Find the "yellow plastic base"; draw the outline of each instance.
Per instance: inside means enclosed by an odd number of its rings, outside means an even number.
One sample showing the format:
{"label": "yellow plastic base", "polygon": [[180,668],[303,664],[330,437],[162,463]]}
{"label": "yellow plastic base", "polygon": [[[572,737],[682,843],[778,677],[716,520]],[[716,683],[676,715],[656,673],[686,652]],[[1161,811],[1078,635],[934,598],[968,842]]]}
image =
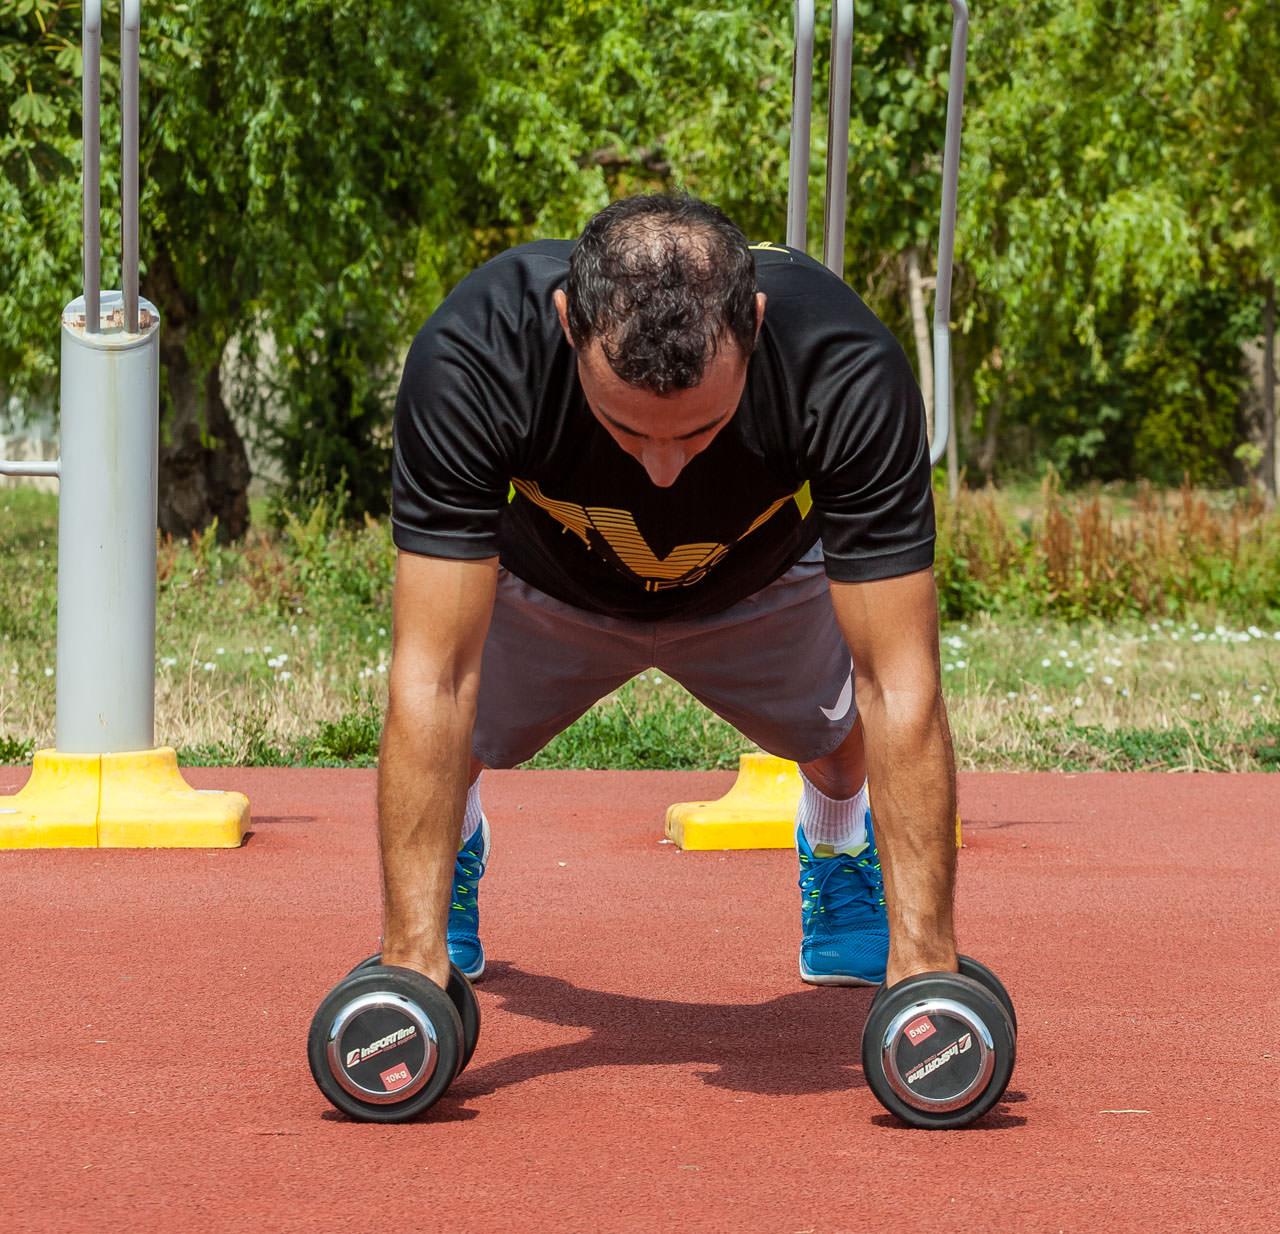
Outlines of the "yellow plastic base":
{"label": "yellow plastic base", "polygon": [[[683,850],[794,848],[795,842],[795,816],[802,787],[797,763],[762,753],[741,754],[738,777],[726,795],[716,801],[676,803],[666,810],[665,835]],[[962,846],[961,820],[956,816],[956,845]]]}
{"label": "yellow plastic base", "polygon": [[209,848],[238,847],[249,829],[249,803],[241,793],[194,790],[181,778],[174,749],[163,747],[151,750],[97,755],[64,754],[54,750],[37,751],[28,783],[14,796],[0,796],[0,849],[72,847],[178,847]]}
{"label": "yellow plastic base", "polygon": [[50,847],[96,847],[98,843],[97,821],[100,787],[100,755],[64,755],[53,750],[42,750],[35,753],[32,773],[26,785],[15,795],[0,796],[0,849]]}
{"label": "yellow plastic base", "polygon": [[726,795],[715,801],[677,803],[669,807],[666,814],[665,830],[667,837],[684,850],[786,848],[795,847],[795,815],[801,792],[801,783],[797,765],[793,762],[762,753],[741,754],[737,779]]}

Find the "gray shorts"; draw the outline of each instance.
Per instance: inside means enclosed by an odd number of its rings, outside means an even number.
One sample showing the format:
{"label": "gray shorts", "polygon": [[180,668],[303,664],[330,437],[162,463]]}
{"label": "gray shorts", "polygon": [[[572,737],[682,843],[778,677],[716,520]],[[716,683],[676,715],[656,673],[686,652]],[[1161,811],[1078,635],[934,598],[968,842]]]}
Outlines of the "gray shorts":
{"label": "gray shorts", "polygon": [[484,650],[472,754],[488,768],[509,768],[527,760],[598,701],[639,673],[654,668],[682,685],[696,698],[768,753],[803,763],[828,755],[846,738],[856,718],[849,651],[835,619],[819,545],[773,583],[725,611],[695,620],[632,621],[594,614],[549,597],[504,570],[499,571],[496,603]]}

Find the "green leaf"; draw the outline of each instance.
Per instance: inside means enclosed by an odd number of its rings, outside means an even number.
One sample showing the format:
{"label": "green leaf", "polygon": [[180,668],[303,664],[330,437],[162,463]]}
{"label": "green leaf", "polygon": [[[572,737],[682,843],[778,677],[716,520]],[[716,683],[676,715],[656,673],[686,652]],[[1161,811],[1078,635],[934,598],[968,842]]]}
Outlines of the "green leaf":
{"label": "green leaf", "polygon": [[81,77],[83,72],[83,63],[82,48],[77,44],[68,44],[61,49],[55,57],[55,65],[60,69],[70,73],[77,78]]}
{"label": "green leaf", "polygon": [[57,118],[57,112],[52,103],[45,95],[29,92],[19,96],[10,107],[10,113],[16,123],[23,126],[39,127],[53,124]]}

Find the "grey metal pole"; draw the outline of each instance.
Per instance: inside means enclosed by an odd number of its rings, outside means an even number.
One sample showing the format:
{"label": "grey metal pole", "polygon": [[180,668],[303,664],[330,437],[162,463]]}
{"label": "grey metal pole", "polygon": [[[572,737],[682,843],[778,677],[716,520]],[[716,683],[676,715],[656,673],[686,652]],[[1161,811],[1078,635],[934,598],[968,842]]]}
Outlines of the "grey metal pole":
{"label": "grey metal pole", "polygon": [[795,0],[792,105],[790,137],[786,242],[790,248],[807,251],[808,184],[810,160],[813,64],[814,60],[815,13],[814,0]]}
{"label": "grey metal pole", "polygon": [[853,0],[833,0],[826,176],[826,193],[824,210],[823,263],[843,280],[845,226],[847,202],[847,176],[851,99],[851,73],[854,24]]}
{"label": "grey metal pole", "polygon": [[125,329],[123,295],[115,290],[102,293],[99,331],[89,331],[83,296],[66,306],[62,321],[61,433],[55,745],[63,753],[100,754],[151,749],[154,744],[154,691],[159,340],[159,315],[149,301],[140,301],[141,332]]}
{"label": "grey metal pole", "polygon": [[950,315],[956,215],[969,12],[965,0],[949,0],[953,13],[946,128],[943,162],[941,212],[938,246],[934,323],[934,432],[930,463],[936,465],[943,457],[951,430],[952,382],[951,372]]}
{"label": "grey metal pole", "polygon": [[0,476],[55,476],[59,474],[58,460],[42,461],[29,458],[0,458]]}
{"label": "grey metal pole", "polygon": [[[159,316],[154,306],[138,297],[138,42],[140,2],[125,0],[122,10],[122,291],[99,291],[98,151],[100,138],[96,83],[91,106],[84,107],[85,220],[85,294],[68,304],[62,316],[61,434],[55,743],[60,753],[103,754],[150,750],[154,743],[154,678],[159,352]],[[85,79],[99,78],[100,2],[85,5]]]}
{"label": "grey metal pole", "polygon": [[101,0],[85,0],[83,8],[82,132],[82,181],[84,248],[84,290],[87,329],[98,330],[100,274],[100,82]]}
{"label": "grey metal pole", "polygon": [[138,251],[139,169],[138,131],[139,121],[139,79],[141,0],[123,0],[121,11],[122,134],[121,141],[122,201],[121,229],[122,245],[122,281],[125,327],[131,334],[139,330]]}
{"label": "grey metal pole", "polygon": [[14,476],[47,477],[58,477],[60,473],[60,465],[57,460],[47,461],[0,459],[0,475]]}

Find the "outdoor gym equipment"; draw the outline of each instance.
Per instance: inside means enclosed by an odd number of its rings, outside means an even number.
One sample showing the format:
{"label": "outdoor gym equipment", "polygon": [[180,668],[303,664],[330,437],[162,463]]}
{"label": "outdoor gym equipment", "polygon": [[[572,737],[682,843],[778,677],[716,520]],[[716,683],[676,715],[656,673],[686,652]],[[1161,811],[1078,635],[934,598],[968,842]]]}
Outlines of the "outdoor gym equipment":
{"label": "outdoor gym equipment", "polygon": [[181,779],[173,749],[154,746],[157,503],[160,317],[154,305],[139,296],[139,177],[138,160],[140,0],[124,0],[121,12],[121,291],[100,290],[99,121],[102,0],[86,0],[83,6],[83,119],[84,293],[64,308],[61,324],[60,455],[55,462],[0,461],[0,474],[56,476],[59,484],[55,749],[37,751],[30,780],[16,796],[0,797],[0,848],[87,846],[120,847],[232,847],[241,844],[248,825],[248,802],[238,793],[195,792]]}
{"label": "outdoor gym equipment", "polygon": [[[953,12],[937,258],[934,322],[934,430],[930,464],[937,464],[944,455],[951,426],[950,307],[969,11],[965,0],[948,0]],[[854,22],[853,0],[833,0],[822,262],[843,280]],[[808,197],[815,28],[814,0],[795,0],[793,76],[786,238],[787,246],[807,252]]]}

